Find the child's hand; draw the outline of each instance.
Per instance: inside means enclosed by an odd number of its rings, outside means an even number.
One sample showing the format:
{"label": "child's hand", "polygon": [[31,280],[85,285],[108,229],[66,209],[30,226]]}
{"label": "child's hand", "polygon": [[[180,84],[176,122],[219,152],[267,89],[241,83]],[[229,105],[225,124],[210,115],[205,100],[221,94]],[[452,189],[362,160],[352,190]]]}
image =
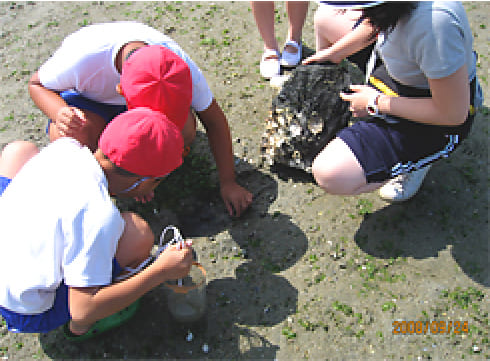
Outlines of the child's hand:
{"label": "child's hand", "polygon": [[62,107],[58,112],[54,120],[52,120],[59,132],[61,136],[67,136],[74,137],[78,133],[80,129],[87,121],[83,112],[79,109],[75,107]]}
{"label": "child's hand", "polygon": [[377,90],[371,87],[364,85],[351,85],[350,88],[352,91],[352,93],[347,93],[341,92],[340,96],[343,100],[351,102],[349,109],[354,117],[363,117],[368,115],[367,111],[367,107],[369,100],[376,94],[380,94]]}
{"label": "child's hand", "polygon": [[302,62],[303,65],[312,64],[312,63],[321,62],[331,61],[329,57],[330,53],[329,54],[330,49],[327,48],[317,52],[314,54],[304,59]]}
{"label": "child's hand", "polygon": [[155,261],[154,264],[161,269],[162,274],[166,280],[179,279],[185,277],[189,272],[193,261],[192,248],[192,241],[185,241],[185,245],[183,247],[180,245],[173,245],[166,248]]}
{"label": "child's hand", "polygon": [[235,182],[230,182],[221,185],[221,194],[225,204],[230,216],[235,216],[239,217],[249,206],[253,199],[253,195],[247,190]]}
{"label": "child's hand", "polygon": [[154,191],[151,191],[151,192],[143,196],[140,196],[134,197],[135,200],[144,204],[151,201],[154,197]]}

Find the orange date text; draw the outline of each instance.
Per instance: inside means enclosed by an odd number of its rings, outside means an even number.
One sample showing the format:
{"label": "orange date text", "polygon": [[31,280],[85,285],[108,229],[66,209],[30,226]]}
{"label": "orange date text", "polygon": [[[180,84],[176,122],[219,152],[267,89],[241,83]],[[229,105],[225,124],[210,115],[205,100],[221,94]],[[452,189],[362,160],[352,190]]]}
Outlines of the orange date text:
{"label": "orange date text", "polygon": [[468,321],[393,321],[392,326],[393,327],[392,332],[394,334],[408,335],[409,334],[423,335],[428,334],[468,334],[469,330]]}

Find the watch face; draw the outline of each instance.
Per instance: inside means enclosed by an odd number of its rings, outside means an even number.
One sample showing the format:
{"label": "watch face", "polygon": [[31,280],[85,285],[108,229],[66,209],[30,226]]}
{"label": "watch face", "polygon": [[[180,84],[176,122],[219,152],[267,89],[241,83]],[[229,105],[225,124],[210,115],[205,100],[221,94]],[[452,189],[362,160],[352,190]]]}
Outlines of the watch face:
{"label": "watch face", "polygon": [[367,111],[369,115],[377,115],[377,109],[376,107],[372,105],[368,105],[367,107]]}
{"label": "watch face", "polygon": [[378,108],[377,104],[378,98],[380,95],[378,94],[375,98],[370,100],[367,105],[366,108],[368,114],[373,116],[378,115]]}

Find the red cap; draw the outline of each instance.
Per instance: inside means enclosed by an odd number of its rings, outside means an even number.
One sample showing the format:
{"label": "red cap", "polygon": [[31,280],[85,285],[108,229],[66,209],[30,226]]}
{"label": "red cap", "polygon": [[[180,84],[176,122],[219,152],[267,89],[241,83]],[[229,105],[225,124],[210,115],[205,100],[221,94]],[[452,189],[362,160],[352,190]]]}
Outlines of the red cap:
{"label": "red cap", "polygon": [[163,113],[182,130],[188,118],[192,97],[192,82],[190,70],[185,61],[172,51],[162,45],[149,45],[139,49],[123,63],[120,81],[121,88],[127,103],[128,109],[139,107],[146,107]]}
{"label": "red cap", "polygon": [[120,114],[109,123],[102,133],[99,139],[99,149],[116,165],[125,170],[141,176],[158,177],[167,175],[182,164],[183,140],[180,130],[161,113],[147,108],[136,108]]}

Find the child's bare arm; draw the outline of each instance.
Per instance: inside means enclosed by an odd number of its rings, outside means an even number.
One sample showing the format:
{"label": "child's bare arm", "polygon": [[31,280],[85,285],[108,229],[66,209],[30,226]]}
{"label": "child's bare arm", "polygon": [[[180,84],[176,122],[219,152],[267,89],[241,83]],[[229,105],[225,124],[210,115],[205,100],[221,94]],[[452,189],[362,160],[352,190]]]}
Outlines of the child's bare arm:
{"label": "child's bare arm", "polygon": [[234,211],[237,217],[249,206],[252,201],[252,194],[236,182],[235,176],[234,163],[230,130],[225,115],[214,98],[211,104],[206,110],[197,113],[199,118],[206,130],[210,146],[217,165],[219,175],[221,190],[221,194],[230,215],[233,215]]}
{"label": "child's bare arm", "polygon": [[93,323],[100,319],[104,318],[117,312],[128,306],[146,293],[167,280],[181,278],[188,274],[192,263],[192,251],[190,247],[179,250],[174,246],[168,248],[148,267],[139,273],[128,279],[105,287],[69,287],[69,307],[72,320],[70,326],[72,332],[76,334],[81,334],[87,331]]}
{"label": "child's bare arm", "polygon": [[46,88],[41,83],[37,72],[32,75],[32,76],[28,83],[28,88],[30,96],[38,108],[52,120],[62,135],[72,136],[86,121],[84,115],[77,108],[68,106],[64,100],[60,97],[58,93]]}
{"label": "child's bare arm", "polygon": [[329,61],[335,63],[339,63],[344,59],[353,54],[361,50],[372,43],[376,40],[375,33],[375,29],[365,20],[354,29],[346,34],[341,38],[329,47],[324,49],[320,49],[313,55],[303,60],[302,64],[309,64],[314,62]]}

